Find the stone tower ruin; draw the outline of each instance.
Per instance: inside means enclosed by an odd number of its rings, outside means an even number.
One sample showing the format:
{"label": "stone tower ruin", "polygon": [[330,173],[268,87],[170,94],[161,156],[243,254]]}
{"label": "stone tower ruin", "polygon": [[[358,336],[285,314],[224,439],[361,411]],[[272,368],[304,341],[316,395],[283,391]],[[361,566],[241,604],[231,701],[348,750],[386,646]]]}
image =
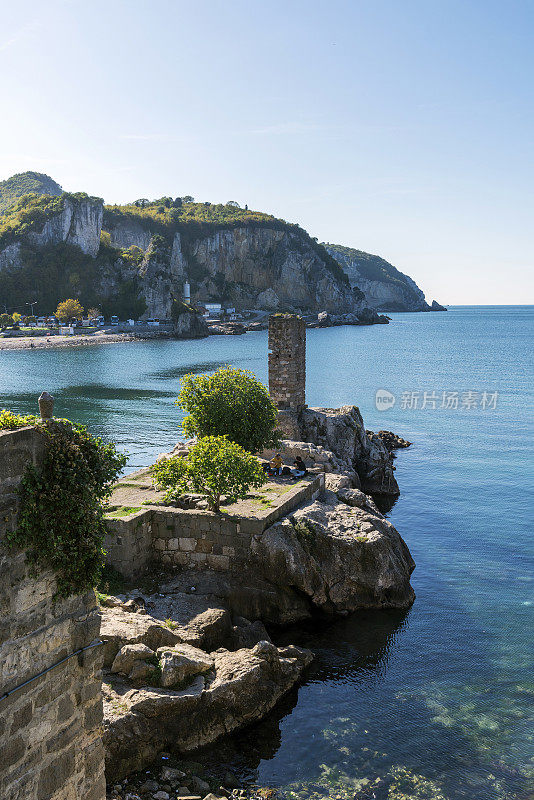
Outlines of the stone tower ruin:
{"label": "stone tower ruin", "polygon": [[297,411],[306,407],[305,396],[306,364],[306,328],[304,320],[295,314],[274,314],[269,317],[268,345],[269,349],[268,363],[269,381],[269,391],[274,402],[279,410],[288,410]]}

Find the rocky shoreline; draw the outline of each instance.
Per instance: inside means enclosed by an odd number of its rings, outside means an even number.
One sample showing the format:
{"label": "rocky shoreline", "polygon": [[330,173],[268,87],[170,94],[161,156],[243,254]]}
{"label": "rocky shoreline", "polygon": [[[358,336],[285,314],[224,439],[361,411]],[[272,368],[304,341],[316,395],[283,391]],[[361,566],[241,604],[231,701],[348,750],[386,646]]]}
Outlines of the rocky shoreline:
{"label": "rocky shoreline", "polygon": [[[415,565],[403,538],[377,508],[370,489],[398,496],[390,448],[409,445],[390,432],[366,432],[357,407],[338,409],[304,409],[298,414],[280,413],[281,426],[299,436],[283,441],[282,448],[288,463],[300,452],[312,469],[325,471],[324,491],[315,499],[304,503],[253,537],[247,567],[239,572],[193,569],[153,571],[126,591],[101,595],[102,617],[101,637],[105,644],[103,691],[104,703],[104,737],[110,800],[168,800],[176,798],[272,797],[276,794],[253,794],[232,785],[211,785],[200,774],[164,764],[156,775],[152,766],[160,760],[182,764],[198,749],[264,717],[289,690],[299,683],[314,654],[293,645],[282,647],[274,645],[265,626],[286,625],[308,619],[329,619],[361,609],[408,608],[416,598],[409,580]],[[174,452],[184,452],[187,446],[180,442]]]}

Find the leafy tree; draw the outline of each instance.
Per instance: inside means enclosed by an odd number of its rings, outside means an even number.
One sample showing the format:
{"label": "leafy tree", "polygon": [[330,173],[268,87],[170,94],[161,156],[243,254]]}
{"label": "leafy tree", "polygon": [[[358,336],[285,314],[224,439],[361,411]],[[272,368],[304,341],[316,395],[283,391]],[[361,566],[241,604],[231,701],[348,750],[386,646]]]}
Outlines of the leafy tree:
{"label": "leafy tree", "polygon": [[88,309],[87,314],[90,319],[96,318],[96,317],[100,316],[101,312],[100,308],[96,307],[93,307]]}
{"label": "leafy tree", "polygon": [[189,415],[183,420],[183,428],[186,436],[226,436],[249,452],[259,452],[268,444],[276,441],[275,428],[277,421],[277,410],[265,386],[249,371],[237,369],[230,366],[217,370],[212,376],[188,374],[182,378],[181,390],[176,404]]}
{"label": "leafy tree", "polygon": [[191,449],[186,458],[176,457],[160,460],[151,468],[157,485],[168,490],[165,496],[166,503],[175,499],[184,491],[193,490],[206,495],[210,509],[215,512],[219,511],[223,494],[231,501],[246,497],[250,487],[260,487],[266,480],[265,474],[258,459],[233,442],[222,436],[207,436],[200,439]]}
{"label": "leafy tree", "polygon": [[4,330],[13,324],[13,319],[10,314],[4,313],[0,315],[0,327],[3,331]]}
{"label": "leafy tree", "polygon": [[22,319],[22,315],[19,313],[18,312],[14,312],[12,316],[13,322],[16,324],[20,323]]}
{"label": "leafy tree", "polygon": [[187,195],[182,198],[182,201],[185,203],[193,203],[194,201],[194,197]]}
{"label": "leafy tree", "polygon": [[67,321],[73,318],[78,319],[83,318],[84,310],[79,301],[75,299],[70,298],[58,304],[55,314],[60,321]]}
{"label": "leafy tree", "polygon": [[237,208],[240,208],[240,206],[238,202],[233,200],[229,200],[231,201],[227,201],[226,205],[229,206]]}

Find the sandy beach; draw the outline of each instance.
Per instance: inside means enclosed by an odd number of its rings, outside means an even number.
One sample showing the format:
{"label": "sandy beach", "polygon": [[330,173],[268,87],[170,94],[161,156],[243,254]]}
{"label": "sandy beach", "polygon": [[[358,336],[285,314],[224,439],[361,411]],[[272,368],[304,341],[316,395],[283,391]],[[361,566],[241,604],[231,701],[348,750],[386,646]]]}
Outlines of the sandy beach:
{"label": "sandy beach", "polygon": [[92,333],[94,334],[74,335],[59,335],[7,338],[0,338],[0,351],[28,349],[45,349],[71,347],[79,347],[109,343],[125,342],[139,340],[139,336],[134,335],[127,333]]}

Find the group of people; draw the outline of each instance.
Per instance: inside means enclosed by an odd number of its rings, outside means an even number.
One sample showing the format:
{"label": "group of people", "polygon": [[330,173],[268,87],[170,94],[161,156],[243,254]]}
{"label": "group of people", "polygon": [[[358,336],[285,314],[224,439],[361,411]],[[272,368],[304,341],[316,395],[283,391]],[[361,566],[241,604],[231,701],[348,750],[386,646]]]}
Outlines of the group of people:
{"label": "group of people", "polygon": [[280,453],[277,453],[270,462],[264,464],[264,471],[270,476],[276,476],[291,475],[296,478],[304,477],[307,473],[307,469],[303,459],[299,456],[296,457],[294,461],[294,470],[284,465]]}

